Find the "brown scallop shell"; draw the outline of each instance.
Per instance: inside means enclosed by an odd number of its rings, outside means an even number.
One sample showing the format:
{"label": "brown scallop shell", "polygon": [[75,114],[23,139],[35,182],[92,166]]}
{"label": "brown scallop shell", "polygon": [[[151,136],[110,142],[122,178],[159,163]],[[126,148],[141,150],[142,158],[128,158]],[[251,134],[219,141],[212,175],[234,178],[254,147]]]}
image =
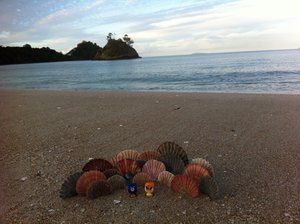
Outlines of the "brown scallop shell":
{"label": "brown scallop shell", "polygon": [[117,156],[118,161],[119,161],[125,158],[128,159],[137,160],[139,156],[139,152],[135,150],[127,149],[128,150],[124,150],[118,153]]}
{"label": "brown scallop shell", "polygon": [[139,155],[138,160],[139,160],[147,161],[152,159],[159,160],[157,159],[161,156],[160,152],[159,152],[156,150],[148,150],[141,152]]}
{"label": "brown scallop shell", "polygon": [[76,185],[77,181],[83,173],[84,172],[78,172],[69,176],[64,182],[61,187],[60,192],[60,197],[64,199],[64,198],[68,198],[77,195],[76,189]]}
{"label": "brown scallop shell", "polygon": [[100,158],[96,159],[93,159],[86,163],[82,170],[85,172],[88,171],[93,170],[97,170],[102,172],[108,169],[114,168],[113,167],[113,165],[108,161],[104,159]]}
{"label": "brown scallop shell", "polygon": [[106,176],[101,172],[97,170],[91,170],[93,171],[88,171],[82,174],[78,180],[76,184],[76,192],[80,195],[85,195],[88,187],[90,183],[91,183],[97,180],[106,180]]}
{"label": "brown scallop shell", "polygon": [[199,186],[199,191],[203,193],[208,195],[211,200],[214,200],[219,198],[219,188],[217,183],[213,177],[209,176],[206,176],[202,178],[200,183]]}
{"label": "brown scallop shell", "polygon": [[197,183],[200,183],[201,178],[209,175],[208,171],[205,168],[198,164],[188,164],[185,168],[183,172],[183,175],[189,176],[197,181]]}
{"label": "brown scallop shell", "polygon": [[181,158],[176,155],[172,154],[162,154],[160,158],[158,159],[161,161],[165,164],[166,168],[166,170],[174,174],[175,175],[181,174],[183,171],[185,166],[184,163]]}
{"label": "brown scallop shell", "polygon": [[109,183],[105,180],[98,180],[91,182],[88,187],[86,191],[86,196],[91,199],[94,199],[98,197],[107,195],[112,193],[111,187],[110,187]]}
{"label": "brown scallop shell", "polygon": [[125,178],[119,175],[114,175],[107,179],[107,180],[111,187],[112,191],[115,191],[121,189],[125,189],[126,185],[126,182]]}
{"label": "brown scallop shell", "polygon": [[153,180],[151,176],[147,173],[143,172],[140,172],[136,174],[133,178],[133,183],[135,183],[139,186],[145,186],[143,185],[147,182],[152,182]]}
{"label": "brown scallop shell", "polygon": [[162,154],[172,154],[176,155],[182,159],[185,165],[187,165],[189,162],[187,154],[183,149],[182,147],[177,144],[173,142],[164,142],[158,147],[157,151],[161,153]]}
{"label": "brown scallop shell", "polygon": [[134,174],[140,171],[139,165],[138,164],[135,160],[131,159],[123,159],[119,161],[118,162],[117,167],[120,172],[121,172],[123,176],[124,175],[128,173]]}
{"label": "brown scallop shell", "polygon": [[148,160],[144,165],[142,169],[142,171],[150,175],[153,179],[153,180],[157,180],[158,179],[158,175],[162,172],[166,170],[166,168],[163,162],[156,160]]}
{"label": "brown scallop shell", "polygon": [[117,169],[115,168],[111,168],[113,169],[108,169],[103,172],[105,175],[107,179],[115,175],[122,175],[122,173]]}
{"label": "brown scallop shell", "polygon": [[171,187],[171,183],[174,177],[174,173],[173,175],[172,173],[168,171],[164,171],[160,173],[158,177],[158,181],[164,185],[168,186],[166,187]]}
{"label": "brown scallop shell", "polygon": [[195,158],[190,161],[192,162],[190,163],[195,164],[193,163],[198,164],[207,169],[209,173],[209,175],[213,177],[214,175],[214,170],[212,165],[206,160],[202,158]]}
{"label": "brown scallop shell", "polygon": [[113,166],[113,167],[117,167],[117,164],[119,160],[118,159],[118,154],[114,155],[109,161]]}
{"label": "brown scallop shell", "polygon": [[194,179],[184,175],[176,175],[173,179],[171,183],[171,188],[173,192],[180,193],[186,193],[190,195],[190,196],[194,198],[198,196],[199,194],[198,185]]}

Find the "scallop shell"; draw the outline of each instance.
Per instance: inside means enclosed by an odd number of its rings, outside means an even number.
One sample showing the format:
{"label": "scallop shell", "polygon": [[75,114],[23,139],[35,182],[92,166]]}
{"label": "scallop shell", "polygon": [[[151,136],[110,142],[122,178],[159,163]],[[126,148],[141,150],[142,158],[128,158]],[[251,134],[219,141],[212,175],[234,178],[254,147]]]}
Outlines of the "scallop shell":
{"label": "scallop shell", "polygon": [[97,180],[92,182],[91,182],[88,187],[86,191],[86,196],[91,199],[94,199],[101,196],[107,195],[112,193],[112,191],[109,183],[105,180]]}
{"label": "scallop shell", "polygon": [[219,198],[219,189],[217,184],[214,178],[210,176],[206,176],[202,178],[200,183],[199,186],[199,191],[203,193],[208,195],[212,201]]}
{"label": "scallop shell", "polygon": [[159,160],[163,162],[165,164],[166,168],[166,170],[174,174],[174,175],[181,174],[183,171],[185,166],[184,163],[181,158],[176,155],[172,154],[162,154]]}
{"label": "scallop shell", "polygon": [[171,188],[173,192],[180,193],[186,193],[190,195],[190,196],[194,198],[198,196],[199,194],[198,185],[194,179],[184,175],[176,175],[173,179],[171,183]]}
{"label": "scallop shell", "polygon": [[144,165],[142,171],[149,174],[153,179],[153,180],[157,180],[158,179],[158,175],[162,172],[166,170],[166,168],[163,162],[156,160],[148,160]]}
{"label": "scallop shell", "polygon": [[161,153],[162,154],[172,154],[176,155],[182,159],[185,165],[187,165],[189,162],[187,154],[183,149],[182,147],[173,142],[164,142],[158,147],[157,151]]}
{"label": "scallop shell", "polygon": [[113,165],[108,161],[104,159],[100,158],[98,159],[93,159],[86,163],[82,170],[85,172],[87,171],[94,170],[98,170],[102,172],[108,169],[114,168],[113,167]]}
{"label": "scallop shell", "polygon": [[97,170],[91,170],[93,171],[88,171],[82,174],[78,180],[76,184],[76,192],[80,195],[85,195],[88,187],[90,183],[91,183],[97,180],[106,180],[106,176],[101,172]]}
{"label": "scallop shell", "polygon": [[119,175],[116,175],[112,176],[107,180],[111,187],[112,191],[115,191],[121,189],[125,189],[126,185],[126,181],[125,178]]}
{"label": "scallop shell", "polygon": [[143,185],[147,182],[150,182],[154,180],[152,178],[148,173],[142,172],[138,173],[133,177],[133,183],[135,183],[139,186],[145,186]]}
{"label": "scallop shell", "polygon": [[122,175],[122,174],[118,169],[112,168],[113,169],[108,169],[103,172],[105,174],[106,178],[109,178],[115,175]]}
{"label": "scallop shell", "polygon": [[156,160],[161,156],[160,152],[159,152],[156,150],[149,150],[145,151],[141,153],[140,154],[138,158],[138,160],[149,161],[147,160],[156,159]]}
{"label": "scallop shell", "polygon": [[209,174],[208,172],[205,168],[198,164],[188,164],[185,168],[183,174],[192,178],[196,180],[198,182],[196,183],[200,183],[201,178],[205,176],[208,176]]}
{"label": "scallop shell", "polygon": [[135,160],[129,159],[123,159],[119,161],[118,160],[118,164],[117,166],[118,170],[123,174],[121,175],[124,175],[128,173],[134,174],[138,172],[139,170],[140,172],[140,169],[137,162]]}
{"label": "scallop shell", "polygon": [[158,177],[158,181],[163,184],[169,187],[171,187],[171,183],[174,177],[174,173],[173,175],[172,173],[168,171],[164,171],[160,173]]}
{"label": "scallop shell", "polygon": [[212,165],[206,160],[202,158],[195,158],[191,160],[192,165],[193,163],[198,164],[207,169],[209,173],[209,175],[213,177],[214,175],[214,170]]}
{"label": "scallop shell", "polygon": [[118,161],[119,161],[125,158],[128,159],[137,160],[139,156],[139,152],[135,150],[133,150],[127,149],[129,150],[124,150],[117,154],[117,157]]}
{"label": "scallop shell", "polygon": [[83,173],[84,172],[78,172],[69,176],[64,182],[61,187],[60,192],[60,197],[63,198],[68,198],[77,195],[76,188],[76,183],[79,178]]}
{"label": "scallop shell", "polygon": [[113,167],[117,167],[117,164],[119,160],[118,159],[118,154],[114,155],[109,161],[113,166]]}

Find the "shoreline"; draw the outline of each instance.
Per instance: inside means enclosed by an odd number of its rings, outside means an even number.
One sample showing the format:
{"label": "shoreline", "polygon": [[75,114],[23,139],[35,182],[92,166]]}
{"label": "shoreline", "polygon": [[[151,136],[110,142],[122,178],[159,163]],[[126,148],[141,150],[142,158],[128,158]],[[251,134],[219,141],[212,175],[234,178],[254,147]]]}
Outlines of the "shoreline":
{"label": "shoreline", "polygon": [[[300,151],[300,97],[296,94],[266,94],[151,92],[109,92],[29,90],[0,90],[0,143],[1,181],[0,186],[1,190],[0,223],[94,223],[98,221],[105,223],[148,223],[153,222],[172,223],[296,223],[300,221],[299,207]],[[130,198],[124,190],[92,201],[79,196],[65,200],[59,198],[60,186],[69,174],[80,170],[90,157],[94,158],[101,157],[108,159],[121,150],[132,149],[140,151],[157,148],[163,141],[174,141],[183,147],[190,158],[204,157],[214,166],[217,180],[222,194],[221,200],[211,201],[204,195],[194,199],[185,195],[180,196],[163,187],[157,186],[154,198],[148,199],[141,191],[137,198]],[[113,200],[121,200],[120,204],[114,204]]]}

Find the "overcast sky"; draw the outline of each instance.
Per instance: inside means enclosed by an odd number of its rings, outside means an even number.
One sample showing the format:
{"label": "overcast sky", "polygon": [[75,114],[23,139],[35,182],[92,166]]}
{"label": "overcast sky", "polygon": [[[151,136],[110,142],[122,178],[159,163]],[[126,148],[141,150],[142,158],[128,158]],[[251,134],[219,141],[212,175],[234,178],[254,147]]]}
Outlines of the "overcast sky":
{"label": "overcast sky", "polygon": [[116,33],[116,38],[122,37],[126,33],[135,40],[134,46],[141,56],[174,55],[207,52],[245,51],[252,50],[285,49],[300,48],[300,0],[169,0],[28,0],[0,0],[0,45],[21,46],[28,43],[34,47],[40,47],[47,46],[56,50],[66,53],[83,40],[92,41],[103,47],[106,42],[106,36],[109,32]]}

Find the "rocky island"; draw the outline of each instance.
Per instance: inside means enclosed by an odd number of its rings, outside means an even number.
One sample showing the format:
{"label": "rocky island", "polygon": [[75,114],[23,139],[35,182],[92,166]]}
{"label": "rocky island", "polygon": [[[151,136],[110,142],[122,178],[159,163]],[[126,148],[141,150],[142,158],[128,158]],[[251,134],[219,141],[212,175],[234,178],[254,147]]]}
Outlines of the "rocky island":
{"label": "rocky island", "polygon": [[110,60],[133,59],[140,58],[137,52],[132,46],[134,42],[126,33],[122,39],[114,39],[113,34],[109,33],[107,37],[107,43],[103,48],[99,46],[95,43],[88,41],[83,41],[80,43],[66,54],[61,53],[47,47],[39,48],[34,48],[27,44],[22,47],[8,47],[0,46],[0,65],[11,64],[31,63],[48,62],[64,61],[83,60]]}

